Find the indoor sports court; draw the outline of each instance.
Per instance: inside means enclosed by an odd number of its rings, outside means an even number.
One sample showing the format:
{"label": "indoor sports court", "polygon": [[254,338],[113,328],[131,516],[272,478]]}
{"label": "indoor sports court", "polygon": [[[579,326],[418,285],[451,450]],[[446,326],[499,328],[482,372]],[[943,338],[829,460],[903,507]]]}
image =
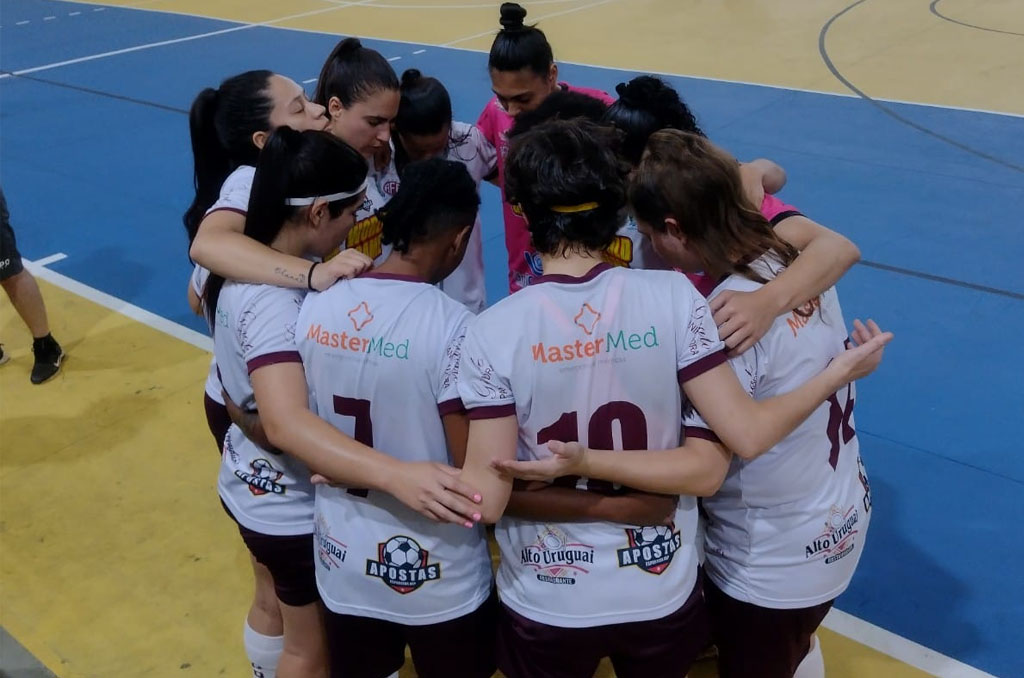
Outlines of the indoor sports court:
{"label": "indoor sports court", "polygon": [[[0,675],[96,678],[247,675],[238,630],[251,588],[247,552],[220,508],[215,488],[218,464],[202,414],[202,396],[212,342],[184,296],[191,268],[181,217],[193,190],[187,111],[197,92],[245,69],[270,68],[313,90],[321,64],[340,36],[358,36],[401,71],[412,66],[443,81],[451,93],[456,120],[474,122],[491,95],[486,56],[497,27],[498,3],[479,0],[130,0],[101,4],[48,0],[3,0],[0,10],[0,179],[27,268],[39,278],[53,329],[69,358],[59,374],[43,386],[30,385],[31,339],[6,298],[0,304],[0,338],[12,359],[0,369],[0,622],[6,635]],[[872,317],[897,336],[878,372],[861,382],[857,412],[861,450],[872,479],[874,528],[854,579],[819,632],[829,677],[1024,677],[1024,542],[1018,529],[1024,474],[1020,428],[1024,410],[1024,271],[1024,86],[1024,5],[1016,0],[749,0],[538,0],[522,3],[550,39],[563,80],[608,91],[639,73],[660,74],[684,96],[708,135],[741,159],[770,157],[789,174],[781,198],[858,244],[863,258],[839,283],[847,319]],[[498,190],[486,187],[481,211],[489,302],[506,294],[506,258]],[[713,663],[703,662],[689,675],[714,676]]]}

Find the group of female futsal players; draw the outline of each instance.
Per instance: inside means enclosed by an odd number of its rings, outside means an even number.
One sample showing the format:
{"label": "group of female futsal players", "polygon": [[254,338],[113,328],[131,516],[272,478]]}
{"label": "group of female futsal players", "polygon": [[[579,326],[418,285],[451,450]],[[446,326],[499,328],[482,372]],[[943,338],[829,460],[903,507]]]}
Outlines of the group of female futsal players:
{"label": "group of female futsal players", "polygon": [[[188,290],[192,308],[207,318],[216,346],[205,395],[208,420],[222,456],[217,492],[252,555],[256,587],[243,632],[254,677],[384,678],[397,674],[408,649],[420,677],[483,678],[500,669],[508,678],[588,677],[607,656],[620,678],[680,678],[710,642],[718,647],[721,676],[822,676],[825,670],[814,634],[835,598],[847,587],[863,548],[872,504],[852,418],[854,381],[877,368],[890,335],[869,322],[848,333],[833,284],[859,257],[855,246],[773,197],[786,175],[768,160],[742,164],[707,139],[676,92],[656,78],[641,77],[617,87],[618,97],[561,83],[548,40],[515,3],[505,3],[488,62],[494,93],[476,125],[453,121],[449,96],[441,82],[410,69],[399,79],[383,57],[351,37],[340,42],[323,65],[313,102],[293,80],[268,71],[247,71],[199,94],[190,112],[196,195],[184,218],[196,267]],[[510,295],[485,311],[478,189],[488,179],[503,189]],[[495,582],[483,524],[493,523],[501,560]]]}

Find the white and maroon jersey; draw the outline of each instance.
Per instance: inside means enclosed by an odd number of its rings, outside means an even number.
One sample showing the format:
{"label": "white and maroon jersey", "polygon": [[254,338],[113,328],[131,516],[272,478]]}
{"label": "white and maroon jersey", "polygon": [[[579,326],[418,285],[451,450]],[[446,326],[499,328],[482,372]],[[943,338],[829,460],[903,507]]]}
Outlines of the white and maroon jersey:
{"label": "white and maroon jersey", "polygon": [[[235,169],[222,184],[218,199],[205,213],[204,216],[219,210],[233,211],[243,216],[247,214],[248,205],[255,168],[246,164]],[[218,376],[216,358],[214,357],[211,362],[205,386],[205,392],[215,402],[224,405],[220,381]],[[206,283],[210,274],[208,270],[196,264],[190,279],[190,285],[198,297],[202,299]],[[214,331],[210,326],[211,337]]]}
{"label": "white and maroon jersey", "polygon": [[[222,405],[224,405],[219,376],[218,377],[216,358],[214,357],[211,361],[205,385],[205,392],[213,401]],[[194,293],[202,300],[206,283],[209,277],[209,271],[201,266],[196,264],[190,277],[190,285]],[[208,316],[204,316],[207,321],[211,337],[213,333],[213,327],[210,325]],[[205,304],[203,306],[205,310]]]}
{"label": "white and maroon jersey", "polygon": [[[314,406],[319,415],[349,436],[403,461],[451,463],[441,416],[463,410],[457,388],[459,354],[470,312],[432,285],[415,279],[371,273],[307,296],[298,319],[296,336]],[[469,528],[429,521],[384,492],[319,486],[316,491],[316,577],[321,596],[331,611],[413,625],[441,623],[470,613],[486,600],[492,587],[491,565],[482,527]]]}
{"label": "white and maroon jersey", "polygon": [[[240,408],[251,411],[257,409],[249,374],[262,367],[283,362],[301,362],[295,346],[295,324],[305,291],[228,281],[224,285],[217,304],[214,336],[215,354],[224,390]],[[303,463],[287,454],[267,452],[248,440],[237,426],[231,425],[226,437],[218,483],[219,495],[237,521],[251,530],[268,535],[294,535],[313,533],[313,489],[310,482],[310,472]]]}
{"label": "white and maroon jersey", "polygon": [[[549,457],[548,440],[575,441],[599,449],[670,449],[680,443],[680,385],[725,361],[723,347],[706,303],[685,277],[671,271],[637,271],[600,264],[584,277],[544,276],[482,313],[468,331],[460,365],[459,391],[472,419],[517,416],[519,428],[517,459],[532,460]],[[697,514],[695,498],[681,497],[672,526],[638,526],[600,522],[557,523],[502,517],[495,530],[502,557],[497,579],[502,601],[520,614],[538,622],[563,627],[583,627],[657,619],[676,611],[692,592],[697,576],[695,537]],[[579,479],[575,486],[598,491],[609,489],[608,484]]]}
{"label": "white and maroon jersey", "polygon": [[611,265],[637,269],[658,270],[666,270],[670,268],[653,249],[650,239],[639,233],[635,218],[631,215],[627,215],[618,231],[614,241],[604,252],[604,260]]}
{"label": "white and maroon jersey", "polygon": [[[441,289],[475,313],[482,311],[486,304],[486,294],[483,264],[481,223],[478,215],[463,261],[440,285]],[[452,124],[444,159],[464,164],[478,188],[485,178],[497,172],[497,154],[495,149],[476,126],[455,120]],[[400,183],[394,156],[386,170],[378,175],[378,189],[389,200],[397,193]]]}
{"label": "white and maroon jersey", "polygon": [[[841,388],[790,435],[766,453],[748,462],[736,457],[718,494],[702,502],[708,514],[705,569],[716,585],[733,598],[768,608],[783,609],[810,607],[833,599],[845,590],[862,553],[871,507],[869,483],[860,457],[853,416],[856,387],[852,384]],[[834,287],[800,309],[778,317],[766,335],[749,350],[729,362],[749,394],[758,400],[790,392],[822,371],[844,349],[848,334]],[[756,291],[762,285],[734,274],[715,287],[709,299],[725,290]],[[751,267],[769,281],[782,269],[777,261],[761,257]],[[706,427],[698,413],[687,407],[686,427]]]}

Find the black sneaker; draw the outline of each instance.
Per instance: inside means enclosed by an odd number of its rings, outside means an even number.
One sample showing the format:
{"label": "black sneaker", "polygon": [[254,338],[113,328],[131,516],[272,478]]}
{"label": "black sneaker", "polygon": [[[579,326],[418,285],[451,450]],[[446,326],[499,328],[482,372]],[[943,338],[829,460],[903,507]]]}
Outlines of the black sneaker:
{"label": "black sneaker", "polygon": [[56,375],[60,369],[64,356],[64,352],[52,335],[33,340],[33,351],[35,358],[35,363],[31,373],[31,383],[36,384],[41,384]]}

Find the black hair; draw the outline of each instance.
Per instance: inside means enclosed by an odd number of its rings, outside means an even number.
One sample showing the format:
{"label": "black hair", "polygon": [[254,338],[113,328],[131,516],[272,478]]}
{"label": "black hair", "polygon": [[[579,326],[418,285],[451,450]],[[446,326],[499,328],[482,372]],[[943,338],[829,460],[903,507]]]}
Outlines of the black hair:
{"label": "black hair", "polygon": [[[611,244],[621,223],[621,213],[626,201],[626,179],[629,169],[615,153],[615,130],[585,120],[567,121],[554,120],[542,124],[512,140],[506,164],[505,188],[509,203],[520,206],[527,220],[533,246],[539,253],[554,254],[570,249],[604,250]],[[572,212],[559,211],[561,207],[578,207],[594,202],[595,207]]]}
{"label": "black hair", "polygon": [[499,71],[516,71],[527,69],[540,76],[546,76],[554,62],[552,48],[544,33],[535,26],[525,26],[524,21],[528,11],[517,3],[505,2],[500,6],[500,24],[502,28],[497,34],[491,46],[488,62],[489,69]]}
{"label": "black hair", "polygon": [[397,194],[377,213],[382,222],[384,243],[393,245],[394,250],[406,253],[412,243],[429,239],[439,233],[455,228],[462,228],[475,222],[480,202],[476,185],[463,163],[437,158],[433,158],[408,164]]}
{"label": "black hair", "polygon": [[[408,69],[402,73],[400,87],[401,99],[393,127],[398,134],[417,135],[431,135],[439,133],[445,125],[449,125],[449,143],[453,146],[458,146],[467,140],[469,135],[454,136],[452,125],[453,119],[451,99],[446,87],[436,78],[425,76],[417,69]],[[409,162],[408,155],[397,134],[394,138],[396,169],[401,177]]]}
{"label": "black hair", "polygon": [[704,137],[705,133],[699,126],[691,110],[671,86],[659,78],[644,75],[637,77],[627,83],[621,83],[615,88],[620,98],[606,112],[605,121],[620,129],[624,134],[622,151],[627,161],[634,165],[638,164],[648,140],[653,133],[663,129],[674,129]]}
{"label": "black hair", "polygon": [[[323,196],[335,193],[355,191],[365,180],[368,173],[367,161],[354,148],[327,132],[309,130],[302,133],[284,125],[275,130],[268,139],[258,159],[248,205],[244,233],[257,242],[268,245],[277,237],[284,225],[308,209],[308,206],[289,206],[286,199]],[[204,291],[204,302],[212,324],[224,278],[212,273]],[[336,219],[344,209],[363,199],[361,194],[332,201],[327,205],[330,216]]]}
{"label": "black hair", "polygon": [[216,202],[223,182],[239,165],[255,165],[260,152],[252,138],[254,133],[271,130],[270,115],[274,104],[268,93],[269,81],[273,74],[270,70],[252,70],[223,80],[218,89],[206,88],[195,98],[189,113],[189,122],[194,165],[194,179],[195,197],[182,217],[191,246],[206,211]]}
{"label": "black hair", "polygon": [[555,119],[568,120],[581,118],[596,123],[601,121],[608,108],[605,102],[592,96],[579,92],[558,89],[543,100],[536,109],[523,112],[516,116],[514,124],[507,134],[508,139],[516,137],[544,122]]}
{"label": "black hair", "polygon": [[365,100],[377,92],[399,90],[399,83],[394,71],[388,62],[379,52],[363,46],[358,38],[350,37],[342,40],[337,44],[327,58],[320,73],[314,96],[314,102],[327,108],[331,97],[337,97],[345,109]]}

